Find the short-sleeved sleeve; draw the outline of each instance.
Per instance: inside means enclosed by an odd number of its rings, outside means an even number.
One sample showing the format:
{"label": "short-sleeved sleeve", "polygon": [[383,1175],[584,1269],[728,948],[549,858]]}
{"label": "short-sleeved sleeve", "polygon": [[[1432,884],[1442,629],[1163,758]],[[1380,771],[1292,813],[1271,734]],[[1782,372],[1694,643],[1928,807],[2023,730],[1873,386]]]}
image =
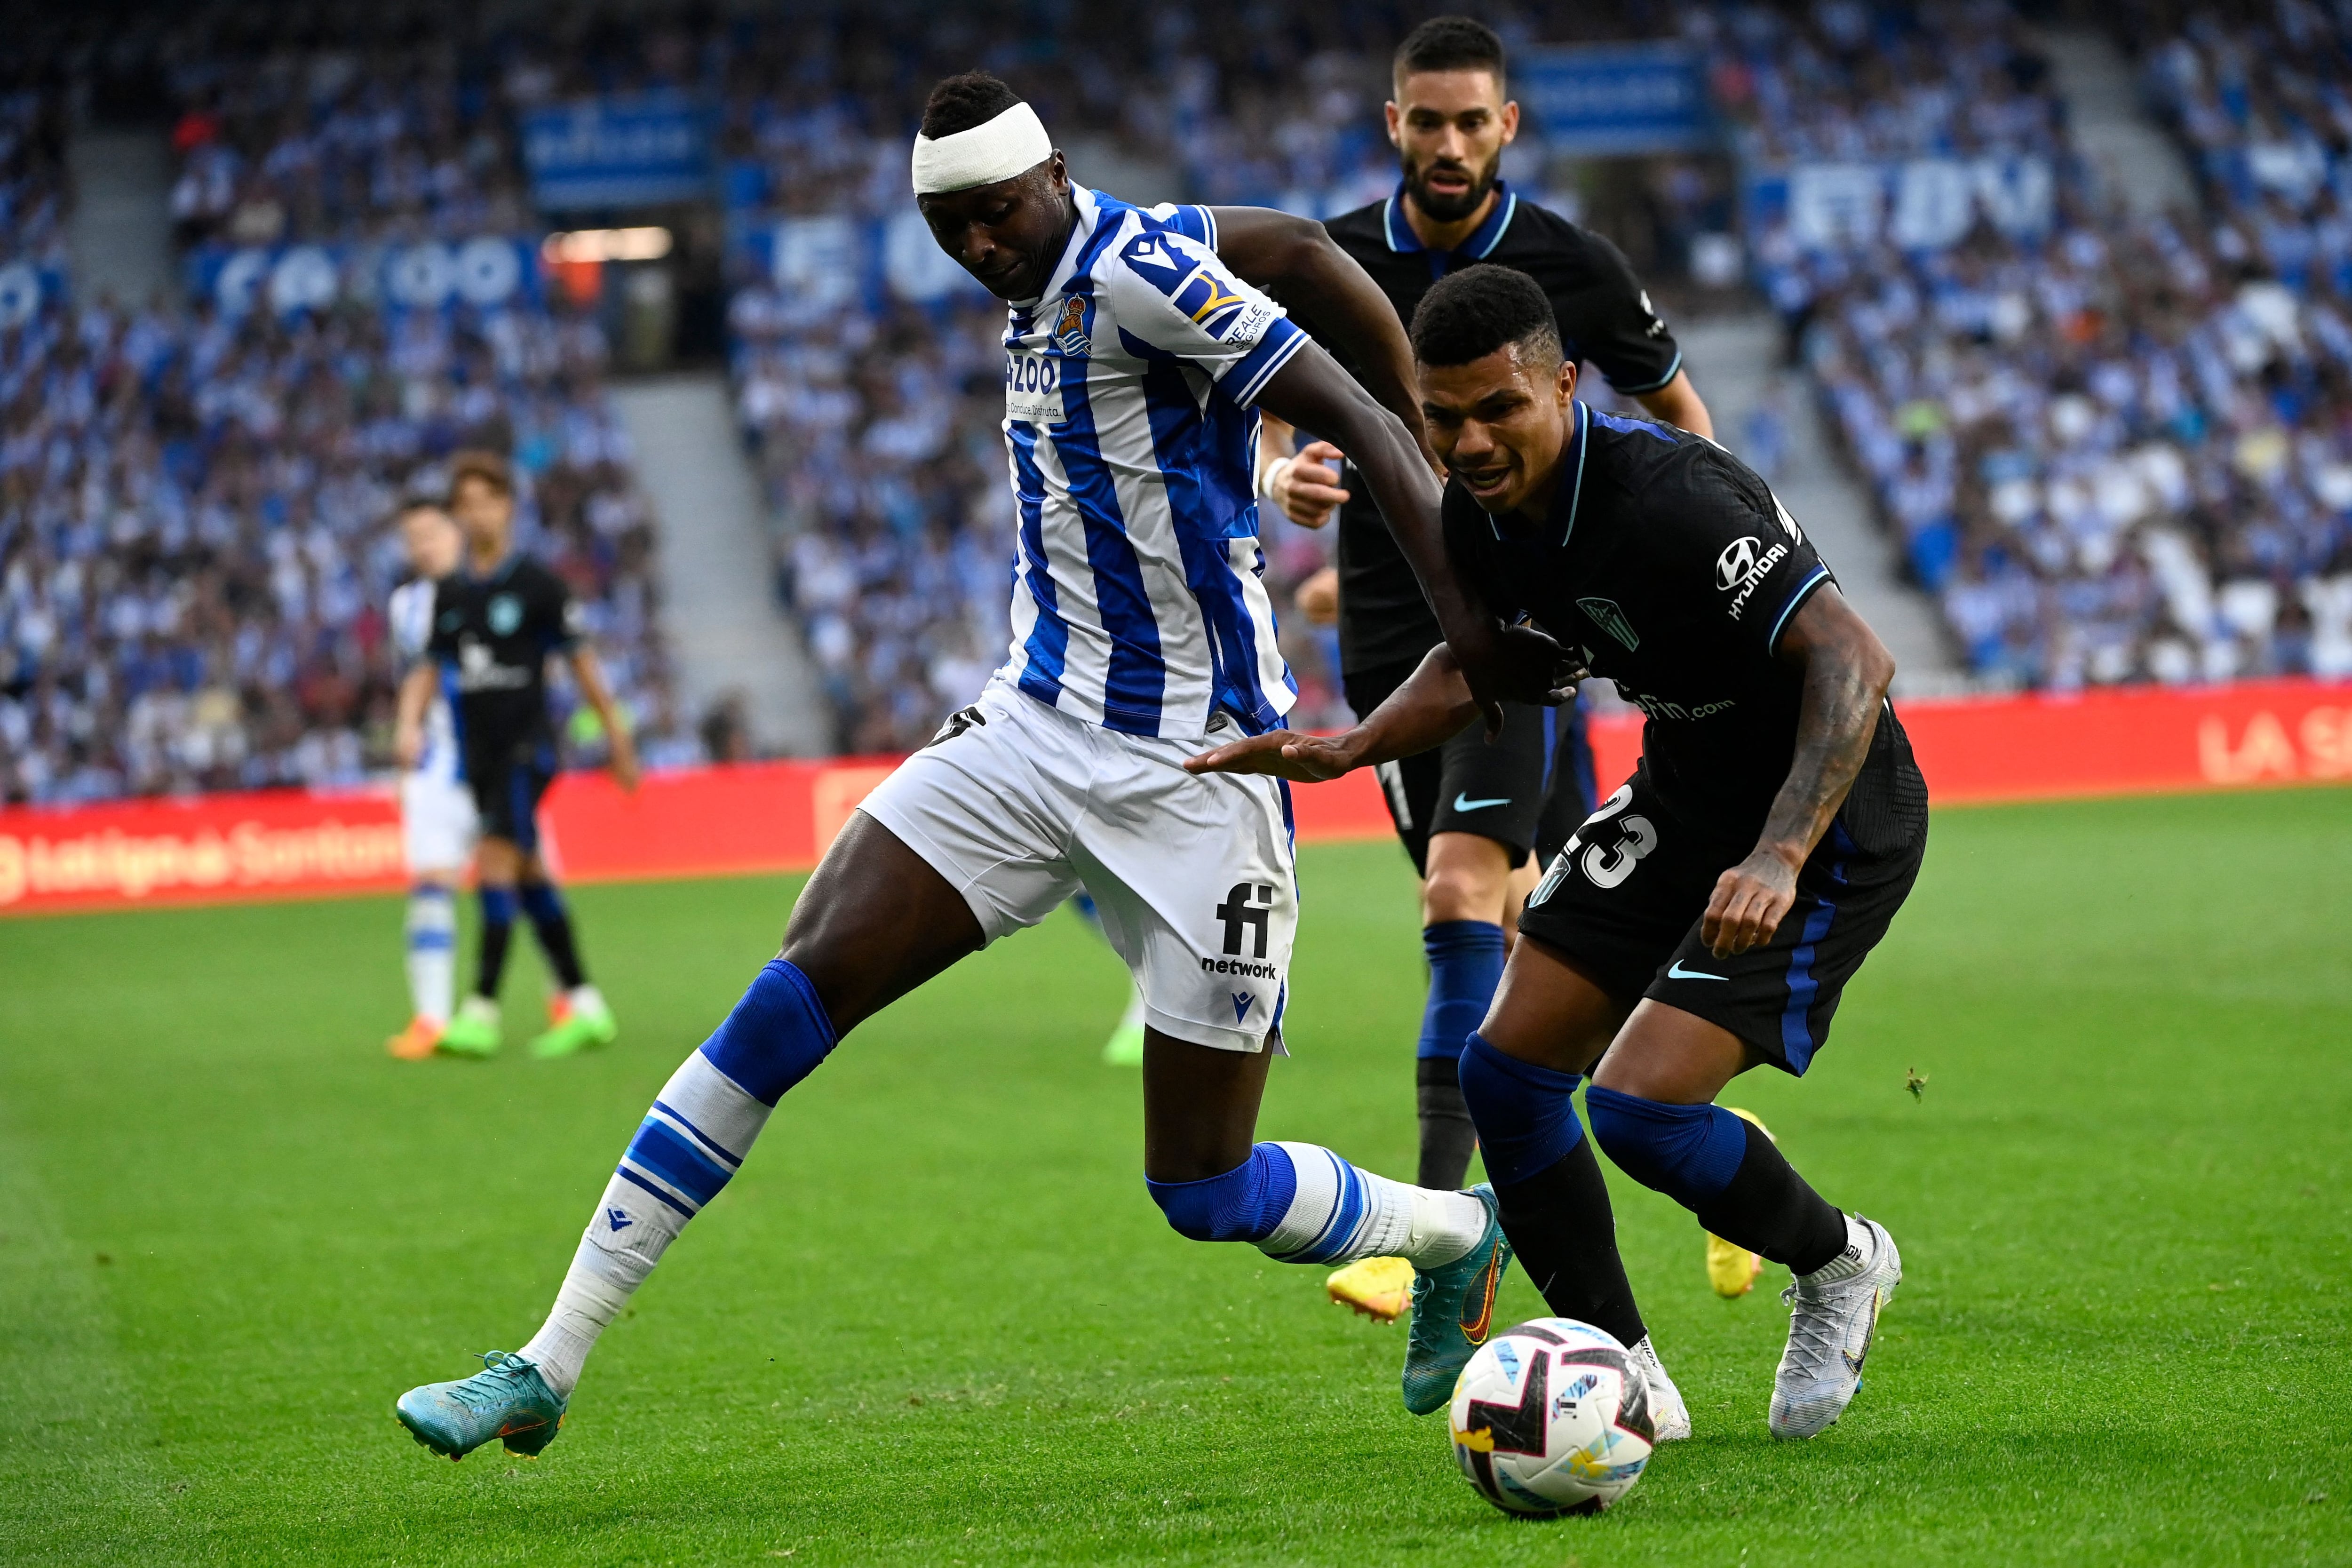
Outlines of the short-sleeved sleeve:
{"label": "short-sleeved sleeve", "polygon": [[1656,391],[1672,382],[1681,368],[1682,352],[1625,257],[1603,237],[1590,234],[1592,270],[1591,286],[1577,292],[1570,309],[1562,309],[1561,325],[1580,356],[1596,365],[1616,392],[1633,396]]}
{"label": "short-sleeved sleeve", "polygon": [[1185,236],[1213,252],[1218,245],[1216,224],[1212,210],[1204,205],[1165,203],[1147,210],[1153,220]]}
{"label": "short-sleeved sleeve", "polygon": [[1308,339],[1270,298],[1232,274],[1204,243],[1155,224],[1123,242],[1099,280],[1119,331],[1147,355],[1164,354],[1195,363],[1209,374],[1236,403],[1248,406],[1284,363],[1303,348]]}
{"label": "short-sleeved sleeve", "polygon": [[541,634],[543,645],[551,653],[568,650],[579,642],[586,631],[584,608],[560,575],[551,571],[541,571],[534,597],[538,600]]}
{"label": "short-sleeved sleeve", "polygon": [[425,635],[422,646],[423,656],[436,660],[454,661],[457,656],[457,625],[459,618],[452,592],[446,582],[425,586],[423,595],[426,616]]}
{"label": "short-sleeved sleeve", "polygon": [[1771,658],[1790,618],[1832,575],[1802,530],[1761,479],[1711,447],[1696,456],[1644,510],[1650,545],[1666,555],[1658,565],[1722,615],[1734,643]]}

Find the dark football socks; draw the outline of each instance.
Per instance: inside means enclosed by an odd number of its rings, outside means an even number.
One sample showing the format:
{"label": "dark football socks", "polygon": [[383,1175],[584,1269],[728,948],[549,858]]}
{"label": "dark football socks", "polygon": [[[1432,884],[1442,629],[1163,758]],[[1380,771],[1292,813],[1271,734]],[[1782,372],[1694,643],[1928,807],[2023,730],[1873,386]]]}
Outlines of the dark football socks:
{"label": "dark football socks", "polygon": [[1523,1268],[1554,1312],[1601,1327],[1630,1347],[1647,1334],[1617,1251],[1612,1214],[1603,1176],[1574,1108],[1573,1094],[1582,1079],[1510,1058],[1472,1032],[1459,1067],[1463,1093],[1481,1138],[1504,1229]]}
{"label": "dark football socks", "polygon": [[1416,1049],[1416,1080],[1421,1138],[1418,1184],[1425,1188],[1457,1189],[1466,1174],[1476,1137],[1460,1095],[1457,1066],[1466,1038],[1484,1018],[1502,973],[1507,951],[1502,926],[1486,921],[1450,921],[1425,925],[1423,939],[1430,976],[1423,1026]]}
{"label": "dark football socks", "polygon": [[577,955],[574,935],[566,907],[556,889],[550,883],[527,884],[520,889],[520,903],[532,926],[542,951],[562,988],[568,993],[586,983],[583,969]]}
{"label": "dark football socks", "polygon": [[1762,1130],[1717,1105],[1669,1105],[1594,1086],[1587,1094],[1594,1137],[1626,1174],[1690,1208],[1706,1231],[1805,1275],[1826,1266],[1843,1251],[1849,1240],[1845,1217],[1800,1177]]}
{"label": "dark football socks", "polygon": [[1420,1058],[1416,1062],[1416,1085],[1420,1134],[1420,1152],[1416,1184],[1426,1189],[1459,1189],[1465,1178],[1476,1142],[1476,1134],[1460,1087],[1457,1060],[1450,1058]]}
{"label": "dark football socks", "polygon": [[1628,1346],[1637,1345],[1647,1333],[1617,1247],[1612,1213],[1605,1182],[1590,1139],[1583,1139],[1555,1164],[1522,1182],[1495,1184],[1502,1225],[1521,1268],[1554,1313],[1600,1327]]}
{"label": "dark football socks", "polygon": [[485,885],[478,889],[478,897],[481,923],[478,938],[478,957],[476,993],[495,1002],[499,994],[511,936],[515,910],[515,893],[511,888]]}

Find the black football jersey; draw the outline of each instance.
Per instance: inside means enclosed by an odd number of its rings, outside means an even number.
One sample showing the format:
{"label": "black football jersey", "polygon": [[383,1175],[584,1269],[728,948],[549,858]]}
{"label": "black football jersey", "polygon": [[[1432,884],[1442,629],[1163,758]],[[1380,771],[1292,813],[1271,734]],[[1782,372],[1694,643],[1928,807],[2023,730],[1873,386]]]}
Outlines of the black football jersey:
{"label": "black football jersey", "polygon": [[[1500,199],[1489,218],[1455,251],[1433,251],[1423,247],[1402,213],[1402,194],[1328,220],[1326,226],[1334,241],[1365,268],[1408,326],[1425,292],[1447,272],[1482,262],[1511,267],[1534,278],[1549,296],[1567,353],[1596,366],[1618,392],[1640,395],[1670,384],[1681,367],[1681,352],[1624,257],[1611,242],[1517,195],[1498,181]],[[1413,573],[1359,477],[1339,521],[1338,557],[1343,668],[1350,674],[1390,664],[1416,662],[1441,639],[1440,628]]]}
{"label": "black football jersey", "polygon": [[[1752,846],[1791,764],[1801,698],[1801,675],[1774,657],[1786,626],[1809,597],[1834,578],[1801,530],[1755,472],[1709,440],[1658,423],[1603,414],[1580,403],[1550,515],[1540,529],[1488,514],[1459,483],[1448,483],[1444,503],[1445,542],[1455,570],[1507,621],[1525,616],[1571,650],[1644,714],[1643,756],[1654,786],[1695,828],[1720,836],[1740,855]],[[1853,796],[1864,811],[1879,793],[1910,789],[1892,773],[1910,764],[1889,707]]]}
{"label": "black football jersey", "polygon": [[551,654],[569,648],[582,634],[582,610],[562,580],[538,561],[512,552],[493,573],[477,576],[467,567],[436,584],[428,654],[454,672],[460,746],[472,758],[551,743],[554,738],[546,693],[546,660]]}

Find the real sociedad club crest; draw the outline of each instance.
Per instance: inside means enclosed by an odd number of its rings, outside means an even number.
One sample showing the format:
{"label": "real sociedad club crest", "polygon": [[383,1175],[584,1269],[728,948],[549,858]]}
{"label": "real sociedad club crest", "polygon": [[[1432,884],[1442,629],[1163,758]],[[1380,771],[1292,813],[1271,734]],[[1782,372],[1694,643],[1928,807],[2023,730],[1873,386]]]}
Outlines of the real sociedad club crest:
{"label": "real sociedad club crest", "polygon": [[1063,298],[1059,317],[1050,340],[1066,356],[1083,357],[1090,352],[1090,339],[1087,323],[1089,298],[1080,295],[1070,295]]}

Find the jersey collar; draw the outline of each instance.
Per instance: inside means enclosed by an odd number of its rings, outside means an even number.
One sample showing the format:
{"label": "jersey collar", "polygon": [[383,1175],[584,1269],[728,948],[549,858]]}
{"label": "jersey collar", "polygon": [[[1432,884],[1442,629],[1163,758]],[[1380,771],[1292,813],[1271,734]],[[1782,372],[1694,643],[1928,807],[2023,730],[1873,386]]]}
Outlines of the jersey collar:
{"label": "jersey collar", "polygon": [[1451,251],[1433,250],[1423,245],[1408,222],[1404,210],[1406,187],[1402,180],[1383,205],[1383,225],[1389,249],[1398,253],[1426,252],[1433,275],[1442,276],[1454,268],[1483,260],[1499,245],[1516,213],[1517,196],[1499,177],[1492,187],[1498,199],[1486,219],[1458,248]]}
{"label": "jersey collar", "polygon": [[1574,427],[1560,458],[1562,467],[1570,478],[1564,496],[1555,496],[1554,511],[1558,516],[1565,500],[1565,513],[1557,547],[1564,549],[1569,543],[1580,500],[1580,490],[1586,458],[1591,410],[1580,398],[1572,401]]}
{"label": "jersey collar", "polygon": [[[1551,509],[1553,517],[1563,517],[1561,531],[1554,548],[1565,548],[1570,537],[1580,501],[1591,413],[1588,406],[1580,399],[1571,401],[1571,433],[1559,456],[1559,466],[1569,474],[1569,483],[1565,490],[1556,493]],[[1497,542],[1507,539],[1496,514],[1487,513],[1490,529]]]}
{"label": "jersey collar", "polygon": [[1087,259],[1098,226],[1106,222],[1116,222],[1116,214],[1107,213],[1096,192],[1074,184],[1071,192],[1076,216],[1065,248],[1039,297],[1028,300],[1011,302],[1010,310],[1024,317],[1034,315],[1042,300],[1064,291]]}

